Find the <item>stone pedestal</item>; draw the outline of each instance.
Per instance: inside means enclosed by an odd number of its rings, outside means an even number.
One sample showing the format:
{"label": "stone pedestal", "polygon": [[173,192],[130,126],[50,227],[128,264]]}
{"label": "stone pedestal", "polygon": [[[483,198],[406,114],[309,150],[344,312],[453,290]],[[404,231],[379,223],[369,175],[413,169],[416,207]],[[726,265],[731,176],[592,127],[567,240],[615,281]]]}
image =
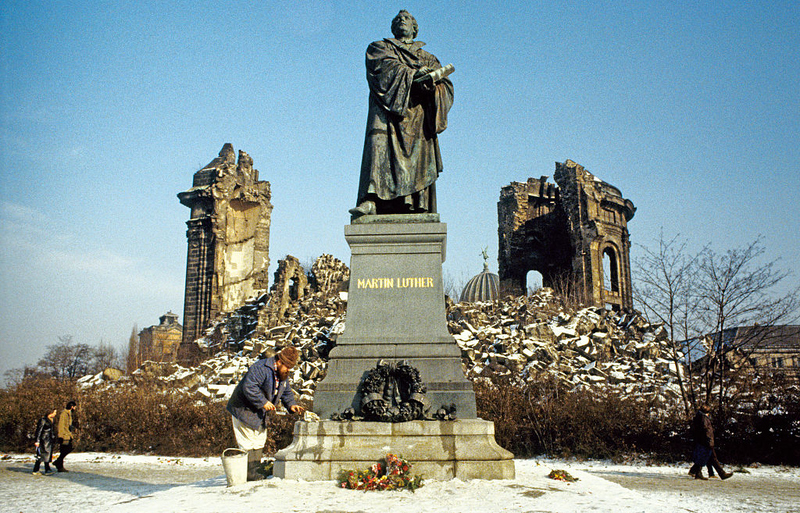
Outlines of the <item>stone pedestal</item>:
{"label": "stone pedestal", "polygon": [[414,465],[415,472],[429,479],[461,478],[510,479],[514,477],[513,455],[495,444],[493,423],[477,419],[474,390],[462,371],[460,350],[447,329],[442,274],[446,243],[446,225],[440,223],[438,214],[384,215],[364,216],[345,228],[345,237],[351,248],[351,272],[345,330],[331,351],[326,377],[316,386],[313,410],[324,420],[351,407],[360,415],[359,384],[381,359],[393,364],[405,359],[419,371],[432,412],[455,404],[457,421],[416,421],[393,423],[346,421],[296,422],[293,444],[276,454],[274,474],[280,478],[315,480],[335,479],[341,469],[364,469],[391,452],[402,456]]}
{"label": "stone pedestal", "polygon": [[446,243],[446,225],[439,222],[439,214],[363,216],[345,228],[345,237],[351,248],[351,272],[345,330],[331,352],[327,375],[315,390],[314,411],[324,419],[349,407],[360,410],[360,400],[357,389],[364,376],[383,358],[392,362],[407,360],[420,371],[422,381],[427,387],[427,397],[434,412],[443,406],[455,404],[458,419],[476,418],[475,398],[471,383],[465,378],[461,363],[461,352],[447,329],[442,274]]}
{"label": "stone pedestal", "polygon": [[415,421],[394,423],[343,421],[296,422],[293,443],[277,453],[273,471],[275,476],[286,479],[323,480],[336,480],[341,470],[364,470],[390,453],[398,454],[413,464],[412,473],[426,479],[443,480],[455,478],[463,479],[515,479],[513,455],[495,443],[493,423],[479,419],[449,421]]}

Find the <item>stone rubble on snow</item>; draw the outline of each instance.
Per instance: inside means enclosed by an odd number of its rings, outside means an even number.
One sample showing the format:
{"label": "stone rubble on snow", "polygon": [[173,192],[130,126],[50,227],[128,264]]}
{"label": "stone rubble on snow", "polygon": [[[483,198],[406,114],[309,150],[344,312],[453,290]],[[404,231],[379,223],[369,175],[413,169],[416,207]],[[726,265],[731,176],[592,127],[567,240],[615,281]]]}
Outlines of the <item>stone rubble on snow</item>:
{"label": "stone rubble on snow", "polygon": [[[544,288],[529,296],[486,302],[454,304],[448,300],[447,316],[449,330],[461,350],[464,372],[470,380],[508,378],[519,383],[550,376],[569,389],[603,389],[628,397],[671,402],[681,397],[678,382],[681,369],[672,359],[667,332],[661,324],[650,324],[638,313],[621,314],[596,307],[569,308],[549,289]],[[298,280],[297,275],[305,275],[294,256],[280,261],[273,288],[266,294],[215,321],[196,343],[205,360],[189,369],[172,362],[146,362],[131,375],[114,382],[100,375],[81,378],[78,382],[81,387],[114,386],[118,383],[158,383],[167,389],[214,400],[226,400],[252,363],[262,356],[271,356],[287,345],[293,345],[301,351],[301,360],[294,370],[292,384],[298,399],[312,401],[317,383],[325,377],[329,352],[344,329],[346,304],[339,292],[346,289],[349,271],[343,263],[328,255],[323,255],[315,264],[307,280]]]}

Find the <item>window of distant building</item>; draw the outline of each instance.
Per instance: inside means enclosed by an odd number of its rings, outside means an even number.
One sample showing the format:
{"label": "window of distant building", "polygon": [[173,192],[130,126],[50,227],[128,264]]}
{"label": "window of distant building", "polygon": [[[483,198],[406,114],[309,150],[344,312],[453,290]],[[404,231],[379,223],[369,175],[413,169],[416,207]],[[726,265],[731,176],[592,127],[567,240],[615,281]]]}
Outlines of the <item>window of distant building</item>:
{"label": "window of distant building", "polygon": [[783,358],[779,357],[775,358],[772,358],[772,367],[775,368],[782,368],[784,367],[784,363]]}

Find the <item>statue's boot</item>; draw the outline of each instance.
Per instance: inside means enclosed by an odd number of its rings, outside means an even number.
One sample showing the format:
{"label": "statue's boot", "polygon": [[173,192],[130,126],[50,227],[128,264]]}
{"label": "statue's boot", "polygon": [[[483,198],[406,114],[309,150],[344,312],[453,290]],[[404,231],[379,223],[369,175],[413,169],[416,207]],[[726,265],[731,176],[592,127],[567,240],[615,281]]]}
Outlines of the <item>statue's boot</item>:
{"label": "statue's boot", "polygon": [[362,216],[367,215],[376,215],[376,206],[374,201],[368,201],[361,202],[357,207],[349,210],[353,220]]}

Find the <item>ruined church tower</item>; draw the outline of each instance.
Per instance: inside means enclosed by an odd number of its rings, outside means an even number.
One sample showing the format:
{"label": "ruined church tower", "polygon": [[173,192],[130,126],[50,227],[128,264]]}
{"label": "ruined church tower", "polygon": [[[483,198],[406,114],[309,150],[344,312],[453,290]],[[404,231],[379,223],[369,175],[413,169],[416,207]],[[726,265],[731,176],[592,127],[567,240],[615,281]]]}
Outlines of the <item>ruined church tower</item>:
{"label": "ruined church tower", "polygon": [[269,239],[272,207],[269,182],[259,180],[250,155],[240,150],[237,161],[232,144],[226,143],[216,158],[194,174],[192,188],[178,194],[180,202],[191,209],[187,232],[188,246],[185,288],[183,334],[179,356],[183,360],[193,356],[193,343],[219,312],[229,312],[244,304],[246,300],[264,292],[268,289]]}
{"label": "ruined church tower", "polygon": [[544,286],[556,288],[583,303],[619,310],[633,309],[630,261],[630,242],[628,224],[637,210],[631,201],[623,197],[619,189],[599,179],[576,162],[568,161],[556,164],[553,185],[545,175],[538,179],[530,178],[524,183],[515,182],[502,188],[498,204],[499,262],[500,289],[504,294],[525,295],[527,286],[526,274],[533,269],[541,274]]}

